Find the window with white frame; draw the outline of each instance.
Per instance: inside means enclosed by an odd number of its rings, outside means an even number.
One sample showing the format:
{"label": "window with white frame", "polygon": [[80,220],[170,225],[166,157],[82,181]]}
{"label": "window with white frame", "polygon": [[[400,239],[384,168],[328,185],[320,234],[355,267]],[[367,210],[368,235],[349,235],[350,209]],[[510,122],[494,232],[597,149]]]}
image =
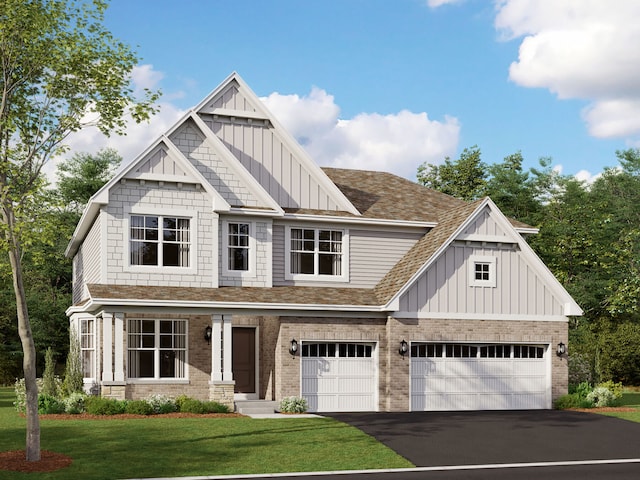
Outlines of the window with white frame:
{"label": "window with white frame", "polygon": [[344,232],[340,230],[299,228],[289,228],[289,274],[293,276],[302,275],[307,276],[340,277],[344,275]]}
{"label": "window with white frame", "polygon": [[479,287],[496,287],[496,258],[487,256],[471,256],[469,264],[469,285]]}
{"label": "window with white frame", "polygon": [[138,266],[190,267],[191,242],[190,227],[190,219],[171,216],[145,215],[130,215],[130,265]]}
{"label": "window with white frame", "polygon": [[250,239],[251,232],[249,223],[229,222],[227,226],[227,267],[229,271],[244,272],[249,271],[250,267]]}
{"label": "window with white frame", "polygon": [[187,344],[187,322],[183,320],[137,319],[129,319],[128,324],[128,377],[136,379],[181,379],[186,378]]}
{"label": "window with white frame", "polygon": [[95,319],[80,319],[80,339],[81,360],[83,375],[84,378],[95,378]]}

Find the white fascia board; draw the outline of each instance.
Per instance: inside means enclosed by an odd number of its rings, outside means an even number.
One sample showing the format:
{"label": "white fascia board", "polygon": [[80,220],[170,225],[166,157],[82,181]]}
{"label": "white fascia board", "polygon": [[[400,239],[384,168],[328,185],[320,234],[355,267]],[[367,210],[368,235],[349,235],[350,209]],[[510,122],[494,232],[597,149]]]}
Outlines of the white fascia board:
{"label": "white fascia board", "polygon": [[276,132],[283,142],[301,161],[309,171],[313,173],[318,183],[332,195],[334,200],[340,205],[342,209],[360,217],[361,214],[342,192],[329,178],[309,155],[277,120],[275,116],[271,113],[264,103],[240,76],[237,72],[234,72],[195,109],[198,110],[202,108],[232,80],[236,81],[241,92],[252,101],[252,105],[257,111],[271,122]]}
{"label": "white fascia board", "polygon": [[229,150],[220,139],[210,129],[195,111],[191,111],[190,117],[204,136],[206,141],[218,155],[222,157],[229,168],[236,174],[246,183],[253,194],[280,215],[284,215],[284,211],[272,197],[267,192],[253,176]]}
{"label": "white fascia board", "polygon": [[[546,265],[534,251],[522,236],[518,235],[516,239],[522,254],[529,263],[547,284],[553,294],[557,296],[558,300],[564,304],[565,315],[570,316],[583,316],[583,311]],[[511,223],[490,198],[486,198],[486,202],[496,215],[496,219],[503,228],[515,230]]]}
{"label": "white fascia board", "polygon": [[385,219],[380,219],[364,217],[360,216],[356,217],[345,217],[326,215],[304,214],[297,214],[285,213],[284,218],[288,220],[305,221],[310,221],[326,223],[352,223],[375,226],[408,227],[425,228],[432,229],[438,224],[435,222],[427,222]]}
{"label": "white fascia board", "polygon": [[280,217],[283,215],[279,212],[274,210],[263,209],[247,208],[231,207],[228,213],[233,215],[248,216],[256,217],[254,216],[273,217]]}
{"label": "white fascia board", "polygon": [[105,204],[94,200],[91,200],[85,208],[81,217],[68,244],[64,254],[68,258],[72,258],[77,251],[91,227],[100,210]]}
{"label": "white fascia board", "polygon": [[537,234],[539,233],[539,228],[531,227],[526,228],[524,227],[514,227],[516,231],[517,232],[522,235],[526,235]]}
{"label": "white fascia board", "polygon": [[400,319],[444,319],[453,322],[457,320],[481,320],[512,321],[536,321],[559,322],[568,323],[568,317],[564,315],[527,315],[517,314],[513,315],[509,314],[489,314],[467,313],[443,312],[416,312],[396,311],[390,316]]}
{"label": "white fascia board", "polygon": [[93,298],[81,306],[69,307],[66,312],[68,316],[77,313],[86,312],[109,306],[120,307],[169,308],[212,309],[226,310],[231,309],[242,311],[250,309],[264,311],[299,311],[366,312],[377,313],[387,311],[381,306],[352,305],[310,304],[255,303],[243,302],[188,301],[164,300],[110,299]]}
{"label": "white fascia board", "polygon": [[229,204],[211,185],[206,179],[188,159],[184,155],[167,136],[163,136],[162,141],[166,146],[171,156],[202,185],[207,193],[211,196],[212,202],[212,209],[215,211],[222,211],[227,212],[232,208]]}
{"label": "white fascia board", "polygon": [[396,293],[387,303],[385,307],[389,309],[398,308],[400,298],[413,284],[433,263],[437,259],[477,216],[479,212],[481,212],[487,204],[489,199],[485,198],[471,215],[460,225],[447,240],[443,242],[428,260]]}

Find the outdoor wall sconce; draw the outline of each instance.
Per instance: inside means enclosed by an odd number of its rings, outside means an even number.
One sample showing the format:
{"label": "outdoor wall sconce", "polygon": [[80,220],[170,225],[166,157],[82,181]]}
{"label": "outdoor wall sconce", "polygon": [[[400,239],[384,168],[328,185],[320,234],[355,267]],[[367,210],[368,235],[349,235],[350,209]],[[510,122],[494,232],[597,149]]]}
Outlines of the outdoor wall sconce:
{"label": "outdoor wall sconce", "polygon": [[556,354],[560,357],[566,354],[567,351],[566,346],[563,342],[560,342],[557,346]]}
{"label": "outdoor wall sconce", "polygon": [[204,331],[204,338],[210,346],[211,343],[212,335],[212,327],[207,325]]}
{"label": "outdoor wall sconce", "polygon": [[294,339],[292,339],[290,344],[289,353],[293,356],[295,356],[298,350],[298,342]]}
{"label": "outdoor wall sconce", "polygon": [[407,342],[403,339],[400,343],[399,354],[404,358],[408,351],[408,346]]}

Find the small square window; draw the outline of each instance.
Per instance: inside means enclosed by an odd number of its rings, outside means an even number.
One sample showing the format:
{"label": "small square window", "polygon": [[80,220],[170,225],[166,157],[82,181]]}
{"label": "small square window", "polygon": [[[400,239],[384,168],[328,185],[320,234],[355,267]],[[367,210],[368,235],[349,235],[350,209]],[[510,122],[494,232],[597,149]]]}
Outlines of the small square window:
{"label": "small square window", "polygon": [[469,260],[469,285],[475,287],[496,287],[496,257],[476,256],[471,256]]}

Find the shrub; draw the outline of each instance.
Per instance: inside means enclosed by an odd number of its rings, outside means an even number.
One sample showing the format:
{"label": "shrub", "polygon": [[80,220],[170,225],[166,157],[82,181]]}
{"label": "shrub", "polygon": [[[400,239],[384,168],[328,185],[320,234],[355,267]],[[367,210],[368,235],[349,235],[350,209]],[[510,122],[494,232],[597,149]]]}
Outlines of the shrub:
{"label": "shrub", "polygon": [[570,394],[564,395],[555,400],[554,404],[554,408],[559,410],[575,408],[593,408],[593,403],[575,392]]}
{"label": "shrub", "polygon": [[56,398],[50,395],[44,394],[40,394],[38,398],[38,412],[41,414],[57,414],[64,413],[65,407],[63,403]]}
{"label": "shrub", "polygon": [[75,392],[63,400],[65,412],[71,414],[79,414],[85,412],[85,407],[86,395],[81,393]]}
{"label": "shrub", "polygon": [[186,400],[191,400],[191,398],[183,394],[175,398],[174,401],[176,406],[176,410],[181,412],[182,410],[182,406]]}
{"label": "shrub", "polygon": [[176,401],[169,397],[165,395],[159,394],[155,394],[147,398],[146,401],[151,407],[154,414],[163,414],[175,412],[178,408],[177,409]]}
{"label": "shrub", "polygon": [[154,413],[153,407],[148,403],[144,400],[134,400],[126,402],[125,413],[131,414],[144,415],[150,415]]}
{"label": "shrub", "polygon": [[85,406],[86,412],[93,415],[111,415],[125,413],[126,405],[127,401],[122,401],[96,396],[92,396],[86,398]]}
{"label": "shrub", "polygon": [[70,344],[67,358],[64,381],[63,380],[62,388],[63,394],[68,395],[78,391],[80,393],[84,391],[84,387],[81,357],[80,341],[75,328],[71,326],[70,331]]}
{"label": "shrub", "polygon": [[299,397],[292,396],[283,398],[280,403],[280,411],[284,413],[303,413],[307,411],[308,405],[306,399]]}
{"label": "shrub", "polygon": [[600,383],[596,386],[606,388],[614,395],[614,400],[618,400],[622,398],[623,390],[623,386],[621,382],[616,383],[610,380],[605,382]]}
{"label": "shrub", "polygon": [[45,367],[43,375],[43,380],[42,393],[43,393],[52,397],[58,397],[58,387],[55,376],[55,358],[53,350],[49,347],[46,351],[45,356]]}
{"label": "shrub", "polygon": [[227,406],[214,401],[202,401],[186,397],[180,399],[180,412],[187,413],[201,414],[214,413],[229,413],[229,409]]}
{"label": "shrub", "polygon": [[605,407],[613,405],[615,397],[612,391],[607,388],[602,386],[598,386],[591,391],[587,396],[587,400],[591,401],[596,407]]}

